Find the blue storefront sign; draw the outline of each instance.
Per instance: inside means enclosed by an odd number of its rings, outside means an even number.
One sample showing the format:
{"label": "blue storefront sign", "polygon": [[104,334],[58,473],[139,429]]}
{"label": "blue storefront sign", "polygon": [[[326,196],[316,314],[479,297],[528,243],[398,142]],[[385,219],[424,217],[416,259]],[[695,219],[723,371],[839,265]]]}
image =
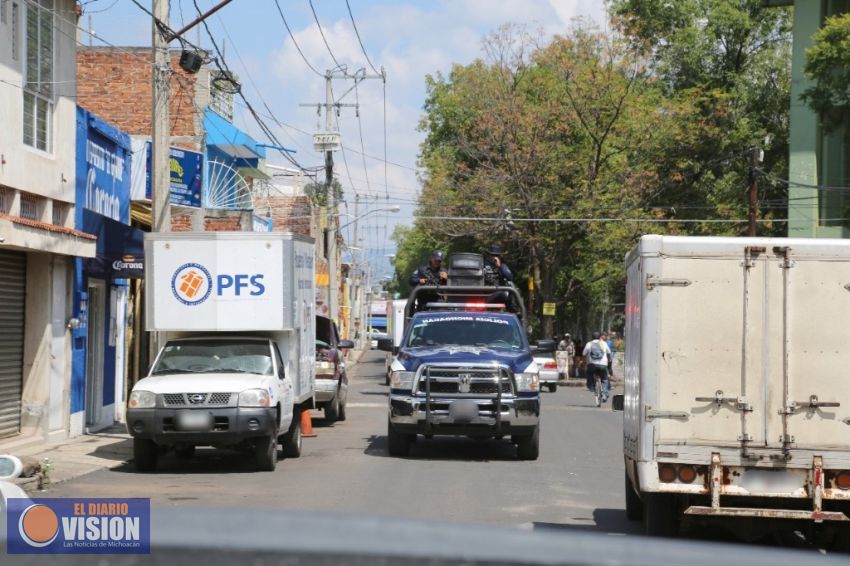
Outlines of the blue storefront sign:
{"label": "blue storefront sign", "polygon": [[123,363],[125,318],[127,298],[128,277],[141,276],[143,263],[142,232],[130,226],[131,144],[128,135],[85,109],[78,107],[76,142],[76,191],[75,228],[97,236],[96,258],[75,260],[73,318],[80,322],[72,330],[72,367],[70,401],[73,434],[110,425],[114,422],[116,404],[123,403],[124,368]]}
{"label": "blue storefront sign", "polygon": [[[179,206],[194,207],[200,207],[202,187],[204,157],[202,153],[175,147],[171,147],[169,160],[170,168],[170,204]],[[150,200],[152,195],[151,182],[151,142],[146,142],[147,162],[145,193],[146,198]]]}

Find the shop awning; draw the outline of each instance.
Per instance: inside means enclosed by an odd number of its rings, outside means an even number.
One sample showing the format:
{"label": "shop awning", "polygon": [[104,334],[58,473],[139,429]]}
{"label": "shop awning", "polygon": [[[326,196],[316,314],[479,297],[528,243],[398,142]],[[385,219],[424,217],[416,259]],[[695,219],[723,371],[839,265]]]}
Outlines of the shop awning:
{"label": "shop awning", "polygon": [[204,116],[204,127],[206,135],[206,146],[212,146],[227,154],[234,159],[242,159],[247,160],[246,166],[253,161],[252,167],[257,165],[257,160],[266,158],[265,148],[259,146],[257,141],[212,110],[206,109]]}
{"label": "shop awning", "polygon": [[142,278],[144,274],[144,251],[143,244],[144,232],[101,215],[85,210],[83,214],[84,227],[97,235],[96,254],[94,258],[86,260],[86,270],[89,276],[107,278]]}

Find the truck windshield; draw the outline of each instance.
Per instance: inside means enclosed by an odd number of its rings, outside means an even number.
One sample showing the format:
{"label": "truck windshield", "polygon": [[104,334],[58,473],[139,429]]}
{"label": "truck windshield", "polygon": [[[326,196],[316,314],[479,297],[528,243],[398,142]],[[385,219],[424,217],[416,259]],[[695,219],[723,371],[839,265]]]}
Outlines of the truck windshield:
{"label": "truck windshield", "polygon": [[415,320],[407,341],[407,347],[413,348],[420,347],[445,346],[471,346],[508,349],[523,349],[524,342],[518,324],[513,320],[483,315],[481,316],[433,316],[423,317]]}
{"label": "truck windshield", "polygon": [[161,355],[150,375],[157,375],[173,373],[241,373],[265,375],[273,375],[273,366],[270,347],[267,342],[244,340],[193,340],[168,342]]}

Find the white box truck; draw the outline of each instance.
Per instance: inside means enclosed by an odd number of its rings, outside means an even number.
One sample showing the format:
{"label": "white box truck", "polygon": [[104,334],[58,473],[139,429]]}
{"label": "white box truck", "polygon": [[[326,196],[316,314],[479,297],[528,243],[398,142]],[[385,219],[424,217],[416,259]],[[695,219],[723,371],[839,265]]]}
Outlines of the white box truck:
{"label": "white box truck", "polygon": [[407,299],[395,299],[393,300],[388,300],[386,305],[387,337],[392,340],[393,348],[393,352],[387,352],[385,359],[385,385],[390,385],[390,370],[392,362],[398,349],[401,345],[405,326],[405,310],[407,303]]}
{"label": "white box truck", "polygon": [[191,457],[196,446],[230,447],[251,450],[261,471],[275,469],[279,442],[286,456],[299,457],[301,448],[300,412],[314,406],[315,331],[314,240],[292,234],[215,232],[211,233],[147,233],[145,240],[146,271],[145,276],[147,330],[158,333],[160,348],[149,374],[135,385],[128,400],[127,427],[134,440],[135,466],[142,471],[154,470],[160,454],[172,448],[182,457]]}
{"label": "white box truck", "polygon": [[751,518],[750,527],[766,527],[765,518],[789,519],[823,532],[846,524],[850,515],[850,379],[846,374],[850,361],[845,317],[850,316],[850,240],[743,238],[669,237],[645,236],[627,257],[625,396],[618,402],[624,410],[626,509],[630,520],[643,519],[648,534],[674,535],[683,516]]}

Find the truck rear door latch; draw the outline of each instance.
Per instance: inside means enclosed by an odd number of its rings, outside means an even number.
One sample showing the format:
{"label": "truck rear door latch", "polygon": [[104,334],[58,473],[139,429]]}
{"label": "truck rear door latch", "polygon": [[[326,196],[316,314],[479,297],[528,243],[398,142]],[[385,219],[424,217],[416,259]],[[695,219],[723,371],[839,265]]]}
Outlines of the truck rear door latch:
{"label": "truck rear door latch", "polygon": [[820,401],[817,395],[811,395],[808,401],[796,402],[798,401],[790,401],[788,405],[779,411],[780,414],[793,414],[799,410],[804,409],[813,412],[820,408],[831,407],[840,407],[840,402],[830,402]]}
{"label": "truck rear door latch", "polygon": [[724,392],[722,390],[718,390],[713,397],[696,397],[695,401],[700,402],[715,403],[718,408],[726,404],[731,405],[736,409],[743,412],[749,412],[753,411],[753,407],[747,402],[746,398],[742,396],[738,397],[724,396]]}
{"label": "truck rear door latch", "polygon": [[663,278],[659,278],[652,274],[647,274],[646,283],[647,290],[652,290],[656,287],[660,286],[683,287],[691,286],[692,281],[687,279]]}

